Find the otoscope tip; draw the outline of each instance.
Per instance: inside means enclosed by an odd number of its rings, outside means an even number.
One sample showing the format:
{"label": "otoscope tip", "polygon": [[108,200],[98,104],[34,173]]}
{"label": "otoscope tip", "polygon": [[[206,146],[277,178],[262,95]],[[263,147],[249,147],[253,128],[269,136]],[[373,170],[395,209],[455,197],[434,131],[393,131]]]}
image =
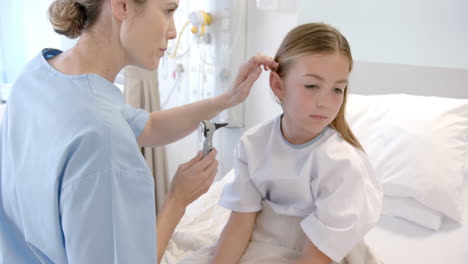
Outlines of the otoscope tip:
{"label": "otoscope tip", "polygon": [[228,125],[228,123],[215,123],[215,128],[216,130],[220,128]]}

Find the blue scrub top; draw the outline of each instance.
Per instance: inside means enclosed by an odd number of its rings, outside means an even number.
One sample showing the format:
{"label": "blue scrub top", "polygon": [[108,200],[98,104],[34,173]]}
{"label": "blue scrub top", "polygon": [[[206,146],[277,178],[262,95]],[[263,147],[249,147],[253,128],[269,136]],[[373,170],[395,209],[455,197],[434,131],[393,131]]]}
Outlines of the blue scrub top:
{"label": "blue scrub top", "polygon": [[13,87],[6,108],[0,130],[0,225],[0,263],[30,264],[37,263],[156,263],[156,221],[153,177],[141,153],[136,140],[148,120],[149,113],[125,104],[121,91],[107,80],[95,74],[67,75],[60,73],[48,64],[47,60],[61,52],[57,50],[45,49],[29,63]]}

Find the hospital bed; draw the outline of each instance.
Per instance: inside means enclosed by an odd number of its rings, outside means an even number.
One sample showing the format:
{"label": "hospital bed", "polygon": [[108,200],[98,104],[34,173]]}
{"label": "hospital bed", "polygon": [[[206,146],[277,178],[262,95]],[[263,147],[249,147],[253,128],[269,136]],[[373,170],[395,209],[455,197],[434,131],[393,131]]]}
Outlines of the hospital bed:
{"label": "hospital bed", "polygon": [[[386,264],[438,264],[442,263],[461,264],[468,264],[468,210],[465,206],[468,202],[468,70],[388,64],[383,63],[357,62],[350,81],[351,94],[349,98],[347,113],[350,125],[364,147],[369,158],[376,169],[376,175],[383,184],[384,194],[384,207],[380,222],[365,236],[365,241]],[[231,212],[217,205],[224,183],[234,176],[232,170],[210,188],[208,192],[188,207],[170,242],[166,253],[163,258],[163,263],[176,263],[185,255],[216,242]]]}

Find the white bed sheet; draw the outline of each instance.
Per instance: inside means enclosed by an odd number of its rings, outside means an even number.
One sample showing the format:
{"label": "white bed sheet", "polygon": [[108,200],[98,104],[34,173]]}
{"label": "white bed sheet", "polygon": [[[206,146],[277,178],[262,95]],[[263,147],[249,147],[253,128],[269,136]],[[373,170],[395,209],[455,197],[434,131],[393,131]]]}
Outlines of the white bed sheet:
{"label": "white bed sheet", "polygon": [[462,224],[458,224],[454,222],[444,222],[439,231],[433,231],[412,223],[403,219],[384,216],[382,216],[377,226],[369,232],[365,239],[369,245],[373,248],[378,256],[383,260],[385,264],[437,264],[445,263],[456,264],[468,264],[468,206],[468,180],[465,179],[463,190],[463,196],[464,206]]}

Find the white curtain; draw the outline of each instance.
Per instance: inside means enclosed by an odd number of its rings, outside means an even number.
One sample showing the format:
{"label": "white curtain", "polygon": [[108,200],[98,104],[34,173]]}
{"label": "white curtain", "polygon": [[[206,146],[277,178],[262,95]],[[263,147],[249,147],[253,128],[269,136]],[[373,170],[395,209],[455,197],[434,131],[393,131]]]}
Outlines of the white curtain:
{"label": "white curtain", "polygon": [[[157,71],[148,71],[132,66],[127,66],[124,70],[124,74],[125,78],[124,83],[124,92],[127,104],[133,105],[134,107],[141,108],[149,112],[158,111],[161,109],[160,105],[159,90],[158,86]],[[156,213],[162,206],[168,187],[168,181],[166,165],[166,156],[165,149],[162,145],[161,147],[151,148],[142,148],[142,152],[154,177],[155,183]]]}

